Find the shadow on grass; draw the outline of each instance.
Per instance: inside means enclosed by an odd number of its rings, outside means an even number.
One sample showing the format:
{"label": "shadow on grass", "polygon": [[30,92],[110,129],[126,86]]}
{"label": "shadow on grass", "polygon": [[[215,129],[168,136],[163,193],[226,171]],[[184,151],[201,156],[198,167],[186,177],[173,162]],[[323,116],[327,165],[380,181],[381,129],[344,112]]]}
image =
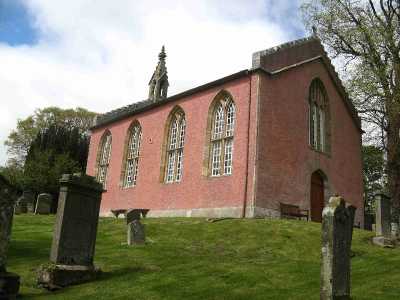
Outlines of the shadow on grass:
{"label": "shadow on grass", "polygon": [[8,257],[10,259],[16,259],[21,258],[28,259],[34,259],[36,260],[46,258],[48,259],[50,252],[50,245],[51,241],[43,240],[13,240],[10,245]]}

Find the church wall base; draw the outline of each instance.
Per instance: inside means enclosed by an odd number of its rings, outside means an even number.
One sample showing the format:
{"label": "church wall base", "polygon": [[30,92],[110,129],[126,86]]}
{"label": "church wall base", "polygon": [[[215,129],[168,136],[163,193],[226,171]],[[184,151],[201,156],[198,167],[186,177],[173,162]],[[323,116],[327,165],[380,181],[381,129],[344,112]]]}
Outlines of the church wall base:
{"label": "church wall base", "polygon": [[[155,210],[150,210],[147,216],[151,218],[166,217],[195,217],[218,218],[224,218],[228,217],[233,218],[243,218],[243,207],[223,207],[221,208],[208,208],[186,209],[177,209]],[[257,207],[248,207],[246,210],[246,218],[262,218],[266,217],[275,218],[280,218],[280,212],[272,209]],[[99,215],[102,217],[114,217],[110,210],[109,212],[104,212]]]}

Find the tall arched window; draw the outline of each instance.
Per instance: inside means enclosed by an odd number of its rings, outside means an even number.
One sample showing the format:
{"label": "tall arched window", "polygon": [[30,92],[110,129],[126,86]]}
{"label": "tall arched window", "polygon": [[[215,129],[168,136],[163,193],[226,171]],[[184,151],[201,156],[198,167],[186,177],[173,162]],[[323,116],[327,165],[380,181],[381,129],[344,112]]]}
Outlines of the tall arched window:
{"label": "tall arched window", "polygon": [[223,93],[218,96],[214,102],[211,119],[210,137],[209,174],[212,176],[228,175],[232,174],[233,156],[233,143],[235,122],[236,114],[235,105],[230,95]]}
{"label": "tall arched window", "polygon": [[101,140],[99,149],[98,153],[97,166],[97,171],[96,178],[98,182],[102,183],[104,188],[106,187],[106,183],[107,175],[109,164],[111,153],[112,138],[111,134],[108,130],[103,136]]}
{"label": "tall arched window", "polygon": [[184,112],[178,108],[173,111],[168,119],[170,120],[167,126],[168,130],[168,134],[166,146],[166,164],[164,178],[164,182],[168,183],[177,182],[181,181],[183,172],[183,162],[186,124]]}
{"label": "tall arched window", "polygon": [[325,152],[330,152],[330,127],[329,121],[330,117],[329,110],[329,102],[326,93],[325,89],[322,83],[319,79],[314,79],[311,84],[309,94],[309,118],[310,122],[309,127],[309,138],[310,146],[314,149],[318,151]]}
{"label": "tall arched window", "polygon": [[137,178],[138,174],[138,167],[140,150],[140,146],[142,134],[141,126],[137,122],[132,125],[128,131],[128,133],[123,166],[123,187],[126,188],[131,187],[136,185]]}

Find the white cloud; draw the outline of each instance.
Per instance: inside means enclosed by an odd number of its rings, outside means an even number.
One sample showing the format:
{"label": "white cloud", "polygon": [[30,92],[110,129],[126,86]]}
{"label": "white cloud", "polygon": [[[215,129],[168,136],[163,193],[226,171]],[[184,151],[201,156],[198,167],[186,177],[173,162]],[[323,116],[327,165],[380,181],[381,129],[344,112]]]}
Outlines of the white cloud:
{"label": "white cloud", "polygon": [[0,97],[1,101],[0,120],[0,164],[6,160],[4,141],[10,130],[16,126],[17,118],[25,118],[37,108],[53,105],[66,108],[79,106],[102,113],[133,102],[142,100],[147,96],[148,81],[155,67],[161,45],[165,43],[167,54],[167,64],[170,82],[170,95],[207,82],[251,66],[251,53],[287,41],[290,34],[266,17],[268,8],[262,0],[249,1],[239,0],[223,1],[188,1],[74,0],[68,1],[26,0],[25,4],[34,18],[35,25],[41,33],[39,42],[32,46],[11,47],[0,43]]}

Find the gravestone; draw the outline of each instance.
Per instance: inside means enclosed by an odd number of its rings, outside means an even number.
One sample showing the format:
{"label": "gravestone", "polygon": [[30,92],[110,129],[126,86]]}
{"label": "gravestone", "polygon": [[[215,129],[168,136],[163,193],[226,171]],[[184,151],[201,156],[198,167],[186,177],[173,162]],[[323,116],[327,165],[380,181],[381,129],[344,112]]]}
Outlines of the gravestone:
{"label": "gravestone", "polygon": [[36,203],[35,214],[48,214],[51,212],[52,200],[52,195],[47,193],[42,193],[38,195]]}
{"label": "gravestone", "polygon": [[54,264],[50,267],[44,267],[39,272],[38,282],[40,286],[49,289],[54,289],[95,279],[100,272],[93,264],[101,198],[103,190],[102,185],[96,181],[94,177],[77,174],[64,174],[60,180],[60,190],[56,220],[50,256],[50,261]]}
{"label": "gravestone", "polygon": [[391,207],[390,198],[383,194],[375,194],[376,208],[376,222],[375,229],[376,235],[373,239],[373,243],[380,246],[385,247],[393,247],[393,242],[391,238],[392,233],[391,232]]}
{"label": "gravestone", "polygon": [[145,230],[144,226],[140,221],[141,216],[145,217],[147,214],[149,210],[147,209],[132,209],[127,211],[126,215],[126,219],[128,228],[127,235],[127,244],[129,245],[133,245],[144,244],[145,242]]}
{"label": "gravestone", "polygon": [[352,236],[355,212],[356,208],[353,206],[347,206],[342,197],[331,197],[327,206],[323,209],[322,232],[322,254],[320,300],[346,299],[350,299],[350,274],[351,264],[350,260]]}
{"label": "gravestone", "polygon": [[25,213],[33,213],[34,211],[34,207],[35,197],[33,192],[31,191],[26,191],[28,190],[22,192],[24,193],[18,199],[15,206],[15,212],[16,214]]}
{"label": "gravestone", "polygon": [[16,200],[16,195],[17,191],[11,186],[7,180],[0,175],[0,299],[16,299],[19,290],[20,282],[20,278],[17,274],[6,272],[6,262],[7,252],[10,240],[14,207]]}

